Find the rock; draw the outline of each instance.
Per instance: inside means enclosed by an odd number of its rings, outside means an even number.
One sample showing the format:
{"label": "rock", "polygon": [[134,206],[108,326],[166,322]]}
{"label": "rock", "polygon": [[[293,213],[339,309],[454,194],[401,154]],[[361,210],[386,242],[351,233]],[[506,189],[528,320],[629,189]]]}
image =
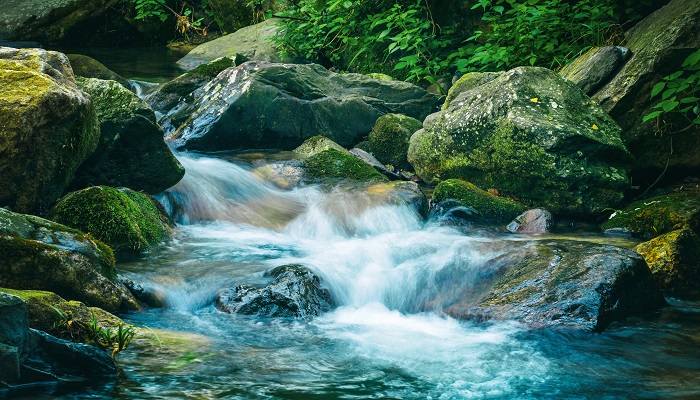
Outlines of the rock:
{"label": "rock", "polygon": [[282,189],[290,190],[296,187],[302,182],[304,175],[303,161],[299,160],[292,160],[273,163],[264,165],[253,170],[252,172],[267,181]]}
{"label": "rock", "polygon": [[373,79],[385,81],[391,81],[395,80],[394,78],[389,75],[381,73],[369,73],[365,75]]}
{"label": "rock", "polygon": [[316,316],[333,308],[333,303],[329,292],[321,287],[320,279],[308,269],[300,265],[284,265],[271,270],[267,275],[274,278],[271,284],[263,288],[256,288],[245,286],[241,286],[222,292],[217,298],[217,307],[223,311],[229,312],[267,317],[292,317],[307,318]]}
{"label": "rock", "polygon": [[457,79],[450,89],[442,106],[442,110],[447,110],[455,99],[461,94],[468,91],[483,85],[493,80],[501,75],[501,72],[473,72],[463,75],[458,79]]}
{"label": "rock", "polygon": [[531,209],[518,216],[507,226],[507,230],[512,233],[537,234],[549,233],[553,225],[553,218],[551,213],[543,209]]}
{"label": "rock", "polygon": [[416,132],[410,139],[408,159],[419,176],[429,184],[452,178],[461,178],[481,187],[494,189],[506,196],[518,199],[527,205],[544,207],[555,213],[582,215],[600,212],[621,202],[625,191],[629,186],[628,174],[632,159],[620,139],[618,125],[577,87],[550,70],[534,67],[520,67],[501,74],[493,80],[458,95],[446,110],[425,119],[424,129]]}
{"label": "rock", "polygon": [[377,170],[377,171],[391,180],[401,180],[402,176],[390,170],[380,162],[371,154],[364,150],[359,148],[354,148],[350,150],[351,154],[361,160],[368,164]]}
{"label": "rock", "polygon": [[451,79],[445,78],[444,77],[439,79],[434,83],[433,83],[426,88],[426,91],[433,94],[440,95],[446,95],[451,87],[452,85]]}
{"label": "rock", "polygon": [[222,32],[233,32],[256,23],[258,19],[264,19],[264,13],[268,11],[275,12],[280,8],[274,0],[266,0],[256,1],[254,6],[249,6],[249,0],[209,0],[209,4],[216,22]]}
{"label": "rock", "polygon": [[98,239],[110,245],[115,252],[125,252],[138,254],[148,250],[165,240],[172,232],[173,223],[161,208],[157,206],[154,200],[145,195],[126,188],[117,189],[106,186],[95,186],[71,193],[62,198],[51,211],[50,216],[52,220],[94,235]]}
{"label": "rock", "polygon": [[78,77],[88,78],[92,78],[115,81],[127,89],[131,90],[132,88],[130,82],[109,69],[98,61],[88,56],[77,54],[66,54],[70,62],[74,75]]}
{"label": "rock", "polygon": [[23,360],[29,333],[27,322],[27,314],[24,302],[19,298],[15,296],[0,292],[0,390],[3,384],[14,384],[19,382],[21,373],[20,366]]}
{"label": "rock", "polygon": [[184,176],[185,170],[164,142],[163,131],[157,123],[153,110],[133,93],[114,81],[86,78],[82,78],[78,80],[79,87],[91,96],[100,122],[100,139],[96,150],[77,170],[70,186],[74,189],[97,185],[122,186],[149,193],[158,193],[174,185]]}
{"label": "rock", "polygon": [[279,56],[270,39],[276,36],[279,30],[277,19],[272,18],[260,23],[239,29],[232,33],[202,44],[198,46],[177,62],[182,67],[189,70],[219,58],[239,54],[250,60],[278,63],[282,61]]}
{"label": "rock", "polygon": [[432,201],[438,203],[448,200],[455,200],[453,207],[467,207],[476,212],[471,219],[487,223],[503,223],[512,219],[526,210],[525,206],[508,199],[495,196],[487,192],[468,182],[456,179],[449,179],[438,184],[435,189],[432,196]]}
{"label": "rock", "polygon": [[644,257],[654,277],[661,288],[676,295],[681,295],[700,291],[700,237],[694,232],[686,227],[657,237],[636,247],[636,251]]}
{"label": "rock", "polygon": [[386,114],[378,118],[368,137],[370,152],[383,164],[388,164],[400,169],[409,169],[410,165],[407,160],[407,154],[411,135],[424,126],[417,119],[398,114]]}
{"label": "rock", "polygon": [[417,183],[405,181],[396,181],[387,183],[378,183],[368,186],[365,190],[374,204],[410,205],[421,217],[426,217],[428,212],[428,201],[425,195],[420,188]]}
{"label": "rock", "polygon": [[347,180],[361,182],[374,182],[389,181],[386,177],[377,172],[373,167],[361,160],[351,155],[331,148],[316,154],[304,160],[305,179],[310,180]]}
{"label": "rock", "polygon": [[111,248],[81,232],[42,218],[14,213],[0,208],[0,287],[25,290],[45,290],[53,292],[67,299],[80,301],[112,312],[129,309],[139,309],[138,305],[126,288],[116,281],[116,273],[114,257]]}
{"label": "rock", "polygon": [[595,47],[575,59],[564,67],[559,73],[563,77],[574,83],[589,96],[596,92],[600,87],[612,78],[630,55],[629,49],[618,46],[607,46],[603,47]]}
{"label": "rock", "polygon": [[95,148],[99,139],[99,124],[89,97],[77,88],[68,60],[63,54],[39,49],[22,49],[0,48],[0,90],[2,97],[0,104],[0,170],[0,206],[10,206],[14,211],[43,214],[61,196],[77,168]]}
{"label": "rock", "polygon": [[163,118],[162,125],[176,128],[168,138],[178,149],[218,150],[242,148],[269,148],[292,149],[300,145],[304,140],[317,135],[325,136],[342,146],[350,146],[368,133],[379,116],[388,113],[400,113],[421,119],[435,108],[438,98],[407,82],[373,80],[361,74],[335,74],[316,64],[305,65],[277,64],[251,61],[222,72],[198,92],[196,100],[184,107],[176,107]]}
{"label": "rock", "polygon": [[681,189],[667,194],[636,201],[622,210],[615,211],[606,222],[600,226],[605,231],[626,232],[636,237],[650,239],[659,235],[687,227],[696,231],[700,231],[700,184],[684,185]]}
{"label": "rock", "polygon": [[334,149],[338,151],[342,152],[346,154],[350,154],[347,150],[330,139],[320,135],[318,135],[307,139],[299,146],[293,150],[296,153],[305,158],[309,157],[316,154],[328,149]]}
{"label": "rock", "polygon": [[664,122],[676,125],[667,127],[666,134],[659,132],[655,119],[642,123],[643,116],[651,113],[658,99],[650,100],[651,90],[662,78],[677,71],[686,57],[700,48],[700,0],[673,0],[647,17],[625,33],[625,44],[633,54],[613,79],[591,97],[622,126],[622,140],[635,158],[634,174],[635,182],[654,181],[664,170],[667,177],[682,177],[689,173],[700,171],[700,129],[698,125],[677,135],[672,133],[689,125],[683,117],[668,114],[663,117]]}
{"label": "rock", "polygon": [[629,316],[652,312],[665,303],[647,265],[639,255],[629,250],[600,244],[563,240],[550,240],[520,244],[514,241],[505,253],[488,262],[480,275],[481,283],[471,290],[466,290],[460,299],[445,310],[447,314],[457,318],[498,319],[516,320],[534,327],[577,329],[596,332],[601,332],[612,322]]}

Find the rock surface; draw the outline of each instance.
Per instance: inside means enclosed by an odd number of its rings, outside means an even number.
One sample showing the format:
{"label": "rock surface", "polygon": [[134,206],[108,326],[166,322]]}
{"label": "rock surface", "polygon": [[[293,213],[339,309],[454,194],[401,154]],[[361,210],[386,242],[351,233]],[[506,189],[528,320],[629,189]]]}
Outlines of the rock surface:
{"label": "rock surface", "polygon": [[120,186],[128,187],[134,190],[155,194],[175,185],[184,175],[185,170],[169,149],[163,138],[164,134],[157,122],[153,110],[142,100],[133,93],[114,81],[89,78],[78,78],[78,86],[91,96],[100,124],[100,139],[96,150],[80,167],[76,172],[70,187],[79,188],[97,185]]}
{"label": "rock surface", "polygon": [[438,184],[435,189],[432,196],[432,201],[436,203],[442,203],[448,201],[452,201],[450,208],[459,207],[468,207],[472,213],[470,219],[481,222],[490,223],[504,223],[511,220],[526,210],[526,206],[505,198],[495,196],[479,188],[471,183],[457,179],[449,179]]}
{"label": "rock surface", "polygon": [[89,96],[78,89],[68,60],[64,54],[37,49],[22,49],[0,48],[0,122],[0,188],[0,206],[9,206],[15,211],[27,213],[44,213],[62,194],[77,168],[95,148],[99,139],[99,124]]}
{"label": "rock surface", "polygon": [[574,83],[589,96],[596,92],[599,88],[612,78],[630,55],[629,49],[618,46],[607,46],[603,47],[596,47],[583,54],[568,64],[559,72],[562,77]]}
{"label": "rock surface", "polygon": [[686,227],[682,229],[673,231],[657,237],[636,247],[636,251],[644,257],[658,284],[663,289],[677,295],[700,292],[700,237],[694,232]]}
{"label": "rock surface", "polygon": [[330,310],[333,305],[329,292],[321,286],[320,279],[308,269],[300,265],[286,265],[275,268],[267,274],[275,279],[270,285],[263,288],[255,288],[247,286],[239,286],[232,290],[226,290],[217,297],[217,308],[227,312],[261,316],[266,317],[290,317],[309,318]]}
{"label": "rock surface", "polygon": [[162,119],[163,126],[171,126],[175,129],[168,137],[179,149],[218,150],[245,148],[269,148],[292,149],[300,145],[304,140],[317,135],[325,136],[342,146],[349,146],[368,133],[379,116],[388,113],[400,113],[422,119],[436,107],[438,97],[406,82],[375,80],[359,74],[335,74],[316,64],[303,65],[279,64],[252,61],[222,72],[198,92],[195,101],[182,107],[176,107]]}
{"label": "rock surface", "polygon": [[551,213],[543,209],[531,209],[518,216],[507,226],[507,230],[512,233],[537,234],[549,233],[553,225],[553,217]]}
{"label": "rock surface", "polygon": [[398,114],[387,114],[378,118],[368,137],[370,152],[383,164],[388,164],[398,169],[409,169],[410,165],[407,160],[407,154],[409,146],[409,140],[412,134],[423,127],[421,122],[417,119]]}
{"label": "rock surface", "polygon": [[503,73],[486,83],[458,95],[446,110],[425,119],[423,128],[411,137],[408,158],[419,176],[430,184],[451,178],[460,178],[485,188],[494,189],[506,196],[519,199],[526,205],[545,207],[555,213],[572,214],[584,214],[600,212],[621,202],[628,185],[628,174],[632,159],[621,140],[619,126],[577,87],[550,70],[533,67],[520,67]]}
{"label": "rock surface", "polygon": [[339,180],[347,180],[359,182],[375,182],[388,181],[388,178],[378,172],[375,168],[351,154],[330,148],[305,159],[303,164],[305,172],[304,179],[311,181],[321,181],[325,182]]}
{"label": "rock surface", "polygon": [[330,139],[323,136],[318,135],[305,140],[303,143],[293,150],[296,153],[305,158],[312,156],[329,149],[333,149],[346,154],[350,154],[347,150]]}
{"label": "rock surface", "polygon": [[70,62],[73,72],[76,77],[91,78],[116,81],[127,89],[131,90],[131,83],[116,73],[112,71],[98,61],[88,56],[77,54],[66,54]]}

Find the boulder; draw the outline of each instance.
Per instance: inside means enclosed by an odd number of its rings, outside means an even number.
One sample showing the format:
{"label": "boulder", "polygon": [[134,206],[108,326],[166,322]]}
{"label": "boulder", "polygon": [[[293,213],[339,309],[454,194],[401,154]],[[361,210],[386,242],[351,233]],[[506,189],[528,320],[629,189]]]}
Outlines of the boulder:
{"label": "boulder", "polygon": [[[435,189],[432,196],[432,201],[438,204],[443,204],[441,208],[446,208],[446,212],[455,207],[467,207],[470,211],[470,219],[480,222],[497,224],[509,221],[526,210],[525,206],[511,200],[493,195],[479,188],[471,183],[457,179],[449,179],[438,184]],[[450,207],[445,207],[446,202],[450,204]]]}
{"label": "boulder", "polygon": [[700,292],[700,237],[687,227],[664,234],[637,246],[635,250],[644,257],[658,284],[663,289],[677,295]]}
{"label": "boulder", "polygon": [[143,194],[126,188],[118,189],[106,186],[95,186],[71,193],[62,198],[51,211],[50,218],[55,221],[88,233],[110,245],[115,252],[137,254],[147,251],[168,238],[172,231],[173,223],[160,206],[151,198]]}
{"label": "boulder", "polygon": [[277,63],[282,61],[270,39],[276,36],[279,30],[277,19],[272,18],[263,22],[242,28],[232,33],[202,44],[192,50],[177,62],[183,68],[189,70],[219,58],[239,54],[250,60],[263,61]]}
{"label": "boulder", "polygon": [[342,146],[350,146],[368,133],[379,116],[388,113],[399,113],[422,119],[436,107],[438,97],[406,82],[375,80],[359,74],[335,74],[316,64],[303,65],[279,64],[250,61],[238,67],[225,70],[196,93],[197,99],[184,107],[176,107],[164,117],[161,124],[175,128],[168,138],[178,149],[193,149],[210,151],[243,148],[269,148],[292,149],[300,145],[305,139],[318,135],[327,137]]}
{"label": "boulder", "polygon": [[275,268],[265,275],[274,278],[270,285],[262,288],[256,288],[248,286],[241,286],[221,292],[216,300],[218,308],[229,313],[236,313],[269,317],[290,317],[309,318],[330,310],[333,306],[333,302],[328,291],[322,287],[320,279],[308,269],[300,265],[286,265]]}
{"label": "boulder", "polygon": [[325,182],[330,181],[343,180],[347,180],[359,182],[374,182],[389,181],[386,177],[381,174],[372,166],[352,155],[330,148],[314,155],[304,160],[305,180],[317,181],[320,180]]}
{"label": "boulder", "polygon": [[284,190],[290,190],[298,186],[302,181],[304,177],[304,169],[302,160],[289,160],[268,164],[255,168],[252,172],[263,179]]}
{"label": "boulder", "polygon": [[614,76],[630,55],[629,49],[618,46],[606,46],[604,47],[595,47],[578,57],[568,64],[559,72],[562,77],[574,83],[589,96],[594,93]]}
{"label": "boulder", "polygon": [[377,171],[391,180],[402,180],[402,175],[395,173],[389,169],[385,166],[371,154],[364,150],[356,147],[352,149],[351,148],[350,153],[354,156],[368,164],[377,170]]}
{"label": "boulder", "polygon": [[551,213],[543,209],[532,209],[526,211],[517,217],[507,226],[507,230],[512,233],[539,234],[549,233],[553,225],[553,218]]}
{"label": "boulder", "polygon": [[378,118],[368,137],[370,152],[383,164],[388,164],[398,169],[409,169],[410,165],[407,160],[407,154],[411,135],[423,127],[421,122],[414,118],[398,114],[386,114]]}
{"label": "boulder", "polygon": [[15,289],[47,290],[55,293],[66,299],[77,300],[112,312],[129,309],[139,309],[138,304],[125,287],[117,281],[114,257],[111,249],[103,243],[77,230],[34,216],[18,214],[0,208],[0,287]]}
{"label": "boulder", "polygon": [[158,193],[176,184],[184,175],[184,169],[164,141],[164,132],[157,123],[153,110],[142,100],[133,93],[114,81],[86,78],[79,78],[78,83],[79,87],[91,96],[100,122],[100,139],[96,150],[77,170],[71,185],[73,189],[97,185],[122,186],[149,193]]}
{"label": "boulder", "polygon": [[612,233],[623,233],[646,239],[650,239],[659,235],[687,227],[696,231],[700,231],[700,185],[696,184],[684,185],[669,193],[635,201],[623,209],[615,211],[601,227],[604,231]]}
{"label": "boulder", "polygon": [[533,67],[519,67],[501,74],[494,79],[458,95],[446,110],[425,119],[423,129],[418,131],[411,137],[408,154],[408,159],[418,175],[428,183],[434,183],[451,178],[461,178],[481,187],[494,189],[506,196],[518,199],[527,205],[545,207],[555,213],[582,215],[601,212],[620,203],[629,184],[628,174],[632,158],[620,139],[620,128],[596,103],[591,100],[576,86],[548,69]]}
{"label": "boulder", "polygon": [[88,56],[77,54],[66,54],[70,62],[75,77],[92,78],[115,81],[131,91],[132,88],[130,82],[109,69],[98,61]]}
{"label": "boulder", "polygon": [[406,181],[393,181],[395,182],[373,184],[367,187],[365,191],[374,204],[408,205],[415,210],[417,214],[426,217],[428,212],[428,201],[426,196],[420,188],[417,183]]}
{"label": "boulder", "polygon": [[330,139],[320,135],[318,135],[305,140],[300,146],[299,146],[293,150],[296,153],[305,158],[309,157],[328,149],[333,149],[342,152],[346,154],[350,154],[347,150]]}
{"label": "boulder", "polygon": [[24,49],[0,48],[0,122],[0,188],[0,206],[10,206],[14,211],[43,214],[61,196],[77,168],[95,148],[99,139],[99,127],[96,115],[89,96],[78,89],[68,60],[64,54],[37,49]]}
{"label": "boulder", "polygon": [[660,123],[653,119],[643,123],[643,117],[653,111],[652,107],[659,101],[650,99],[651,90],[662,78],[677,71],[686,57],[700,48],[700,0],[673,0],[644,19],[625,33],[625,44],[633,54],[613,79],[591,97],[622,126],[622,140],[635,158],[634,176],[636,182],[653,182],[665,169],[667,178],[676,175],[682,177],[690,171],[697,173],[700,169],[700,126],[695,126],[677,135],[673,133],[687,126],[689,122],[682,117],[669,114],[662,116],[664,122]]}
{"label": "boulder", "polygon": [[526,243],[513,242],[504,253],[488,262],[479,277],[480,281],[475,287],[464,291],[459,299],[445,309],[447,314],[457,318],[495,319],[515,320],[534,327],[559,328],[601,332],[612,322],[631,316],[652,312],[666,303],[643,258],[633,251],[600,244],[563,240],[549,240]]}
{"label": "boulder", "polygon": [[4,384],[14,384],[19,382],[21,373],[20,366],[23,360],[29,334],[26,308],[24,302],[19,298],[15,296],[0,292],[0,390]]}
{"label": "boulder", "polygon": [[501,75],[501,72],[472,72],[463,75],[458,79],[454,83],[448,92],[448,93],[442,106],[442,110],[447,110],[455,99],[461,94],[468,91],[485,84],[493,80]]}

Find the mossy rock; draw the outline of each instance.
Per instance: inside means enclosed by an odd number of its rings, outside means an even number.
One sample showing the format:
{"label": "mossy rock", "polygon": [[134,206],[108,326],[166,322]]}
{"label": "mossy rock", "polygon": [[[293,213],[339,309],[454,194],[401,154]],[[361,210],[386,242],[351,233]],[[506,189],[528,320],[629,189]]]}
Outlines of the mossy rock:
{"label": "mossy rock", "polygon": [[373,73],[369,73],[365,75],[369,77],[371,77],[370,78],[382,81],[391,81],[396,80],[391,76],[383,73],[379,73],[375,72]]}
{"label": "mossy rock", "polygon": [[350,154],[347,150],[330,139],[320,135],[317,135],[305,140],[302,144],[293,150],[296,153],[304,157],[309,157],[316,154],[328,149],[333,149],[342,152],[346,154]]}
{"label": "mossy rock", "polygon": [[376,123],[369,135],[369,145],[370,151],[382,164],[389,164],[401,169],[408,169],[410,165],[407,160],[407,152],[411,135],[423,127],[422,123],[418,120],[414,118],[399,114],[385,114],[377,119]]}
{"label": "mossy rock", "polygon": [[472,72],[464,75],[454,83],[448,92],[444,103],[441,110],[447,110],[455,99],[461,94],[489,82],[498,77],[502,73],[498,72]]}
{"label": "mossy rock", "polygon": [[51,211],[50,216],[53,220],[88,233],[110,245],[117,252],[140,253],[150,249],[167,238],[172,232],[172,222],[150,197],[126,188],[120,190],[105,186],[96,186],[71,193],[61,199]]}
{"label": "mossy rock", "polygon": [[450,199],[456,200],[463,205],[471,207],[478,212],[481,221],[485,222],[500,223],[505,223],[510,221],[528,209],[527,207],[514,201],[504,198],[495,196],[479,188],[473,184],[459,179],[449,179],[438,184],[433,193],[432,198],[433,202],[439,202]]}
{"label": "mossy rock", "polygon": [[326,180],[348,180],[360,182],[373,182],[388,181],[388,178],[376,171],[373,167],[361,160],[351,155],[331,148],[316,154],[304,160],[305,174],[307,178]]}
{"label": "mossy rock", "polygon": [[91,57],[79,54],[66,54],[69,60],[75,76],[86,78],[95,78],[105,80],[110,80],[115,81],[127,89],[132,90],[131,85],[128,81],[99,62]]}
{"label": "mossy rock", "polygon": [[675,294],[700,293],[700,237],[694,232],[686,227],[682,229],[673,231],[657,237],[636,247],[636,251],[644,257],[658,284],[663,289]]}
{"label": "mossy rock", "polygon": [[687,227],[696,231],[700,228],[700,185],[685,186],[677,191],[667,194],[636,201],[622,210],[617,211],[600,227],[606,231],[617,231],[628,232],[636,237],[648,239],[679,229]]}

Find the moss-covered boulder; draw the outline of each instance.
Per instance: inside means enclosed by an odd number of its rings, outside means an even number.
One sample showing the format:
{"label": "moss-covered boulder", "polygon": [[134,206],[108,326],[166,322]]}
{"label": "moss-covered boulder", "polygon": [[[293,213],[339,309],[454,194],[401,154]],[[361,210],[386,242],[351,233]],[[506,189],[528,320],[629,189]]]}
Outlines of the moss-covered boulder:
{"label": "moss-covered boulder", "polygon": [[696,184],[681,187],[676,191],[666,194],[635,201],[625,208],[614,213],[601,227],[605,231],[627,233],[640,238],[649,239],[662,234],[687,227],[696,231],[700,230],[700,185]]}
{"label": "moss-covered boulder", "polygon": [[438,184],[435,189],[432,196],[432,202],[439,203],[448,200],[456,200],[455,205],[469,207],[479,214],[472,217],[482,222],[499,223],[504,223],[509,222],[527,209],[524,205],[511,200],[493,195],[479,188],[472,183],[457,179],[449,179]]}
{"label": "moss-covered boulder", "polygon": [[459,78],[452,86],[448,92],[444,102],[442,106],[442,110],[445,110],[451,107],[453,101],[461,94],[487,83],[500,76],[501,72],[471,72],[473,73],[468,73]]}
{"label": "moss-covered boulder", "polygon": [[142,100],[133,93],[114,81],[86,78],[78,78],[78,86],[91,96],[100,122],[100,139],[96,150],[80,167],[76,172],[70,187],[79,188],[95,185],[124,186],[149,193],[157,193],[174,185],[184,176],[185,170],[172,153],[164,140],[163,131],[157,123],[153,110]]}
{"label": "moss-covered boulder", "polygon": [[406,82],[376,80],[360,74],[337,74],[315,64],[284,64],[250,61],[237,67],[224,70],[197,93],[197,97],[193,102],[177,106],[162,119],[162,125],[174,127],[174,131],[166,130],[176,148],[209,151],[247,148],[264,148],[293,149],[312,136],[324,136],[345,147],[350,146],[370,132],[377,118],[388,113],[398,113],[421,119],[434,110],[438,102],[438,96],[429,94],[421,88]]}
{"label": "moss-covered boulder", "polygon": [[90,234],[111,246],[115,252],[141,253],[150,249],[164,240],[171,234],[173,225],[171,221],[167,216],[156,204],[154,200],[147,196],[129,189],[117,189],[105,186],[96,186],[73,192],[62,198],[51,211],[50,219]]}
{"label": "moss-covered boulder", "polygon": [[[672,0],[627,31],[625,35],[625,46],[631,50],[630,58],[613,78],[592,96],[622,127],[622,140],[635,158],[634,175],[636,184],[647,181],[652,182],[664,171],[666,177],[685,177],[691,171],[696,174],[700,172],[700,124],[686,130],[689,122],[679,114],[672,113],[664,115],[660,124],[654,118],[644,123],[642,117],[654,111],[653,107],[660,99],[650,99],[652,88],[666,76],[678,71],[686,57],[700,48],[700,0]],[[685,129],[681,134],[673,134],[681,129]]]}
{"label": "moss-covered boulder", "polygon": [[630,54],[629,49],[618,46],[606,46],[604,47],[594,47],[565,66],[559,73],[566,79],[571,81],[581,88],[587,95],[591,95],[614,76]]}
{"label": "moss-covered boulder", "polygon": [[425,119],[424,128],[411,136],[408,158],[419,176],[431,184],[451,178],[460,178],[485,188],[492,188],[506,196],[519,199],[526,205],[544,207],[555,213],[574,214],[596,213],[620,203],[629,184],[628,174],[632,159],[621,140],[619,126],[575,85],[548,69],[532,67],[519,67],[501,74],[496,78],[457,96],[446,110]]}
{"label": "moss-covered boulder", "polygon": [[131,85],[128,81],[99,62],[91,57],[79,54],[66,54],[70,62],[73,71],[76,77],[93,78],[115,81],[131,91]]}
{"label": "moss-covered boulder", "polygon": [[115,260],[112,250],[105,244],[82,232],[39,217],[14,213],[0,208],[0,280],[0,287],[24,290],[44,290],[53,292],[66,299],[75,300],[110,311],[115,311],[139,308],[138,304],[128,291],[116,278]]}
{"label": "moss-covered boulder", "polygon": [[512,241],[504,253],[488,262],[472,283],[475,287],[463,289],[462,296],[446,307],[447,314],[460,318],[516,320],[534,327],[559,328],[601,332],[611,323],[629,316],[650,313],[666,303],[643,257],[632,251],[607,245],[567,240],[549,240],[525,243]]}
{"label": "moss-covered boulder", "polygon": [[392,76],[382,73],[378,73],[375,72],[366,74],[369,78],[385,81],[390,81],[395,80]]}
{"label": "moss-covered boulder", "polygon": [[373,167],[352,155],[331,148],[316,154],[304,160],[305,175],[305,179],[314,180],[330,181],[337,180],[347,180],[359,182],[372,182],[389,181],[386,177],[377,172]]}
{"label": "moss-covered boulder", "polygon": [[388,164],[400,169],[406,169],[410,167],[407,160],[407,154],[411,135],[423,127],[419,120],[404,115],[396,114],[387,114],[378,118],[368,137],[370,151],[382,164]]}
{"label": "moss-covered boulder", "polygon": [[694,232],[686,227],[682,229],[673,231],[657,237],[636,247],[636,251],[644,257],[657,282],[662,289],[680,295],[700,292],[700,237]]}
{"label": "moss-covered boulder", "polygon": [[320,135],[318,135],[305,140],[300,146],[299,146],[293,150],[296,153],[303,157],[307,158],[328,149],[333,149],[341,152],[346,154],[350,154],[347,150],[330,139]]}
{"label": "moss-covered boulder", "polygon": [[99,127],[96,114],[89,97],[77,87],[68,60],[64,54],[38,49],[15,49],[0,47],[0,158],[0,206],[9,206],[15,211],[27,213],[45,213],[64,191],[77,168],[95,148],[99,139]]}

